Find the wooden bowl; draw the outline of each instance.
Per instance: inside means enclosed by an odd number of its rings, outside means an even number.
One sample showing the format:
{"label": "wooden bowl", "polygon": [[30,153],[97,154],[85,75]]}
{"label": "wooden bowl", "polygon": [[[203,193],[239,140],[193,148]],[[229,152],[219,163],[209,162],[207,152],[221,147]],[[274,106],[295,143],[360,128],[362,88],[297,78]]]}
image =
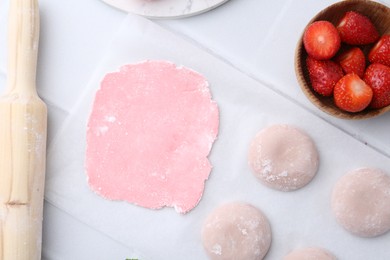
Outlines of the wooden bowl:
{"label": "wooden bowl", "polygon": [[[333,97],[325,97],[318,94],[312,89],[310,82],[308,71],[306,67],[306,60],[307,54],[303,44],[303,34],[307,27],[303,31],[302,35],[297,45],[295,56],[295,69],[297,78],[302,90],[309,100],[316,106],[323,111],[338,118],[349,119],[365,119],[378,116],[390,110],[390,105],[380,109],[370,109],[368,108],[360,112],[354,113],[343,111],[336,106],[333,101]],[[382,4],[367,0],[345,0],[332,5],[318,13],[308,24],[308,26],[315,21],[322,20],[326,20],[336,25],[347,11],[356,11],[370,18],[376,27],[380,35],[386,34],[390,34],[390,8]],[[373,46],[374,44],[369,45],[360,46],[366,55]]]}

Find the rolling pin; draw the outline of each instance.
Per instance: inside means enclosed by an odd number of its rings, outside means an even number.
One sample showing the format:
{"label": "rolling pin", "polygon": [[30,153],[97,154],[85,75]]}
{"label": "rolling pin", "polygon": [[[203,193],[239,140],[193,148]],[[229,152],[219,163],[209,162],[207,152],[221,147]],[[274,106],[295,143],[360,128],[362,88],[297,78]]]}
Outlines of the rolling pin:
{"label": "rolling pin", "polygon": [[0,98],[0,225],[0,260],[36,260],[41,259],[41,252],[44,182],[45,175],[46,149],[47,108],[36,92],[36,72],[39,36],[39,13],[37,0],[9,0],[8,59],[7,84],[5,92]]}

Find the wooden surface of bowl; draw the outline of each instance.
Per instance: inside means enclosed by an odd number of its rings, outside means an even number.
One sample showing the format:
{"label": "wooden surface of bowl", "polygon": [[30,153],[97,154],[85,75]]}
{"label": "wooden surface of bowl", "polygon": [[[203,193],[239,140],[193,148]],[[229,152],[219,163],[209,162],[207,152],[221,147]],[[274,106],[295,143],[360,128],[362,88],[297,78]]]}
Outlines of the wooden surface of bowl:
{"label": "wooden surface of bowl", "polygon": [[[306,64],[307,53],[303,45],[303,34],[307,27],[303,31],[295,52],[295,69],[297,78],[302,90],[309,100],[320,109],[325,112],[336,117],[346,119],[366,119],[380,115],[390,110],[390,105],[380,109],[366,109],[360,112],[352,113],[341,110],[333,103],[333,97],[325,97],[318,94],[312,89]],[[347,11],[356,11],[370,18],[376,27],[380,35],[386,34],[390,34],[390,8],[377,2],[366,0],[345,0],[332,5],[321,11],[309,22],[307,26],[315,21],[322,20],[326,20],[336,25]],[[366,56],[374,44],[360,46]]]}

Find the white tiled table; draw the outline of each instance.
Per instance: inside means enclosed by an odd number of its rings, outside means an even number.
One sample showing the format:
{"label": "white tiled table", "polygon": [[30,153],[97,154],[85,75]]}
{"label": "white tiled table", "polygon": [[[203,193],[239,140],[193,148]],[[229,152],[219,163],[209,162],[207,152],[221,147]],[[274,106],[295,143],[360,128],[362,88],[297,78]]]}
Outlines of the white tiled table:
{"label": "white tiled table", "polygon": [[[375,119],[360,121],[347,121],[333,118],[322,112],[309,103],[300,91],[295,78],[293,64],[295,46],[302,29],[310,18],[323,8],[335,2],[330,0],[318,1],[304,0],[300,1],[288,0],[265,1],[253,0],[232,0],[217,9],[195,17],[176,20],[154,21],[230,64],[238,70],[246,74],[299,105],[360,141],[367,144],[367,149],[373,149],[389,158],[389,170],[390,166],[390,113]],[[78,100],[84,86],[86,86],[110,41],[126,14],[110,7],[98,0],[69,0],[65,1],[53,0],[40,0],[41,12],[41,40],[38,73],[39,92],[49,106],[49,144],[58,129]],[[131,257],[130,250],[123,245],[102,234],[51,204],[45,203],[43,258],[52,260],[61,259],[125,259]],[[7,0],[0,0],[0,91],[5,84],[5,50],[6,12]],[[390,5],[390,0],[382,0],[385,4]]]}

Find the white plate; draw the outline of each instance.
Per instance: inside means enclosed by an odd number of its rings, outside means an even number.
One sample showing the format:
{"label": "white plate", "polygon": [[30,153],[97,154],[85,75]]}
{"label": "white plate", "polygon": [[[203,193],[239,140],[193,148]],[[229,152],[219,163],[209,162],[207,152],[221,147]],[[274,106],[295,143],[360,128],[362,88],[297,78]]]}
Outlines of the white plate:
{"label": "white plate", "polygon": [[228,1],[229,0],[101,0],[105,3],[124,11],[140,15],[151,18],[156,18],[160,19],[167,18],[179,18],[186,17],[199,14],[208,11],[217,7]]}

